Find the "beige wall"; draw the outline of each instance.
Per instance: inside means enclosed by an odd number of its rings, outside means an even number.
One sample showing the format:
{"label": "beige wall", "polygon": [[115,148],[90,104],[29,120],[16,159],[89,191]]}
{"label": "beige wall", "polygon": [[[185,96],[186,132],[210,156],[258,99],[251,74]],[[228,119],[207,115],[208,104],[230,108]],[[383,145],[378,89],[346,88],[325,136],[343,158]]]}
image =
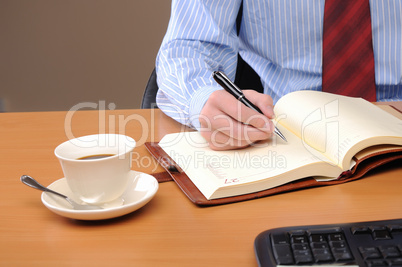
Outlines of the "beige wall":
{"label": "beige wall", "polygon": [[117,109],[139,108],[143,91],[155,62],[155,57],[166,29],[170,14],[170,0],[0,0],[0,98],[6,111],[14,112],[30,111],[68,110],[75,105],[84,102],[115,104]]}

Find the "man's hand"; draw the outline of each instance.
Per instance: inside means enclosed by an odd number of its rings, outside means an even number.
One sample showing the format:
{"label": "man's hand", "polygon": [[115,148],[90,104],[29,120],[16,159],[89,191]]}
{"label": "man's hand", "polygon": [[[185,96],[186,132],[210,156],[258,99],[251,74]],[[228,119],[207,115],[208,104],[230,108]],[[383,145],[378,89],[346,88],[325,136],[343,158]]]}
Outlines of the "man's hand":
{"label": "man's hand", "polygon": [[264,114],[263,115],[247,107],[227,92],[223,90],[219,90],[212,93],[201,111],[199,120],[201,125],[200,133],[209,143],[210,148],[216,150],[225,150],[245,147],[257,141],[264,140],[270,138],[274,129],[274,124],[269,120],[273,118],[273,102],[271,97],[267,95],[259,93],[253,90],[247,90],[243,91],[246,98],[258,107]]}

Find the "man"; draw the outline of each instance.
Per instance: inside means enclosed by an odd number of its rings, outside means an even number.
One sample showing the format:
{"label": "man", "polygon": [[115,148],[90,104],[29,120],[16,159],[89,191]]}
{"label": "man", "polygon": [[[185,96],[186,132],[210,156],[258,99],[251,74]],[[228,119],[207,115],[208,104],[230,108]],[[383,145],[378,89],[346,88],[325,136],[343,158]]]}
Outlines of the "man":
{"label": "man", "polygon": [[[198,0],[174,0],[172,4],[172,12],[167,32],[160,49],[156,62],[159,91],[157,97],[158,106],[168,115],[180,122],[198,129],[213,149],[232,149],[246,146],[253,142],[270,138],[273,128],[271,120],[274,116],[272,106],[281,97],[290,92],[298,90],[321,90],[322,84],[323,24],[325,0]],[[402,100],[402,0],[371,0],[370,4],[375,68],[376,94],[376,101]],[[212,71],[221,70],[234,80],[238,53],[259,74],[264,90],[264,95],[251,90],[245,92],[246,97],[262,110],[264,116],[247,108],[226,92],[212,79]],[[242,19],[239,35],[236,31],[236,19],[242,6]]]}

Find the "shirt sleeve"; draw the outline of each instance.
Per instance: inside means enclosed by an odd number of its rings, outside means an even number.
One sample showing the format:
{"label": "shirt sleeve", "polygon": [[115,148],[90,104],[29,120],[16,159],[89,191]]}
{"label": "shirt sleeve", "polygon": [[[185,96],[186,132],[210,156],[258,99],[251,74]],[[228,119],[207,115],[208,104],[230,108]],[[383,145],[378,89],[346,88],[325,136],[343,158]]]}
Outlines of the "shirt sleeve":
{"label": "shirt sleeve", "polygon": [[173,0],[170,20],[167,31],[156,59],[156,66],[158,87],[157,102],[159,108],[169,116],[181,123],[197,129],[200,127],[198,117],[204,105],[211,93],[222,88],[212,79],[212,72],[218,70],[224,71],[234,81],[237,62],[237,55],[239,47],[236,31],[236,19],[241,1],[227,0],[212,1],[202,0],[197,1],[191,0]]}

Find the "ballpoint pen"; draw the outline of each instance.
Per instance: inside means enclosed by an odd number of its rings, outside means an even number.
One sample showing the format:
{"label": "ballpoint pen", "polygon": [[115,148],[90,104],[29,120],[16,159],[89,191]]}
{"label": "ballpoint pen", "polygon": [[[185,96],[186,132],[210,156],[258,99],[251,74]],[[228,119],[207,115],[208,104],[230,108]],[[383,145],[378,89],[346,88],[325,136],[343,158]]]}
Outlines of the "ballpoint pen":
{"label": "ballpoint pen", "polygon": [[[241,89],[236,86],[223,72],[219,71],[214,71],[213,73],[213,77],[217,83],[221,85],[225,90],[235,97],[235,98],[248,107],[260,113],[261,114],[263,114],[261,110],[246,98],[245,97]],[[287,140],[283,134],[282,134],[276,126],[274,129],[274,133],[278,135],[281,139],[287,142]]]}

